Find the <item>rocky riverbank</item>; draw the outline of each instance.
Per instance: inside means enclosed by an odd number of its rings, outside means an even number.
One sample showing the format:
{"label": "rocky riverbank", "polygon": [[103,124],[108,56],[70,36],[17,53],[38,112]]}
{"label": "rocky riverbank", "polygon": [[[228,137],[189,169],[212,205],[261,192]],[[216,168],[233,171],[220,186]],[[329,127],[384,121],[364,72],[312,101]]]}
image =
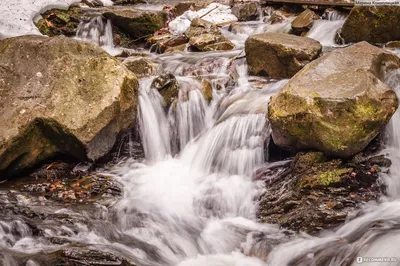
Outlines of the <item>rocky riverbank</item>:
{"label": "rocky riverbank", "polygon": [[[271,4],[258,1],[151,3],[117,1],[83,1],[66,7],[41,10],[40,16],[25,22],[9,22],[21,26],[18,30],[0,33],[0,121],[0,238],[0,265],[161,265],[215,265],[214,261],[223,261],[223,265],[233,265],[236,260],[253,265],[270,265],[275,251],[283,244],[305,233],[316,237],[362,217],[364,203],[377,202],[396,191],[385,179],[395,173],[397,160],[392,151],[398,149],[396,134],[398,100],[396,94],[400,86],[399,29],[396,23],[400,7],[359,7],[347,8],[279,3]],[[49,36],[24,35],[31,25],[36,27],[31,33]],[[305,265],[301,260],[281,265]],[[355,250],[347,259],[351,260],[359,250]]]}

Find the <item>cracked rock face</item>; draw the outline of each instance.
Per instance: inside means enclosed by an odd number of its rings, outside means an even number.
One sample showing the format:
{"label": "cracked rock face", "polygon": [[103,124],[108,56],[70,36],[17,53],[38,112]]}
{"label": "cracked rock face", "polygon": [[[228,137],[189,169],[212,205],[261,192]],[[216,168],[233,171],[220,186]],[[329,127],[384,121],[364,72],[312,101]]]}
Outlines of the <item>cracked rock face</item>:
{"label": "cracked rock face", "polygon": [[[116,141],[117,135],[132,126],[135,121],[137,100],[136,95],[138,84],[136,77],[116,59],[111,57],[96,45],[62,37],[47,38],[39,36],[24,36],[0,41],[0,122],[0,176],[4,177],[18,173],[58,154],[63,154],[81,160],[96,160],[110,151]],[[14,52],[18,50],[18,55]]]}

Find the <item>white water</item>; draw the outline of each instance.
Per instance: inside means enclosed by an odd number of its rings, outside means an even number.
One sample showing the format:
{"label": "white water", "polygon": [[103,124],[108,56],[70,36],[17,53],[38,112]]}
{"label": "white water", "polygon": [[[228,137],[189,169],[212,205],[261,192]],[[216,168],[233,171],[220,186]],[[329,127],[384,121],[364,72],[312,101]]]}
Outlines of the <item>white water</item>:
{"label": "white water", "polygon": [[122,50],[115,47],[113,40],[113,35],[111,22],[109,19],[105,22],[101,16],[92,18],[89,22],[81,22],[78,27],[76,35],[76,38],[85,41],[91,42],[96,44],[101,47],[110,54],[114,56],[120,54]]}
{"label": "white water", "polygon": [[313,27],[309,31],[306,36],[310,38],[312,38],[318,41],[324,46],[329,47],[338,46],[335,41],[336,32],[337,32],[339,28],[341,28],[344,23],[345,19],[341,20],[320,20],[314,21]]}
{"label": "white water", "polygon": [[[378,203],[370,203],[365,205],[360,216],[333,231],[324,231],[320,237],[313,237],[303,234],[289,237],[275,225],[260,224],[255,221],[256,201],[264,186],[263,181],[253,181],[251,175],[265,160],[264,145],[269,136],[268,123],[265,119],[269,97],[277,91],[286,81],[266,85],[261,89],[255,89],[247,74],[247,66],[239,63],[235,68],[237,79],[234,87],[225,84],[230,77],[231,58],[239,55],[240,51],[191,54],[185,53],[159,56],[164,69],[176,75],[182,90],[175,105],[168,110],[160,94],[150,88],[153,77],[140,79],[140,84],[138,117],[142,142],[147,160],[143,162],[130,160],[122,162],[112,170],[112,174],[123,184],[124,192],[123,198],[107,205],[96,204],[90,212],[61,209],[56,205],[45,211],[54,214],[68,214],[78,219],[71,224],[52,224],[51,220],[38,226],[45,231],[45,237],[35,237],[25,222],[15,219],[0,222],[0,265],[18,265],[17,258],[23,254],[55,251],[64,247],[50,242],[47,238],[56,237],[116,254],[121,254],[141,265],[220,266],[351,265],[357,256],[381,256],[390,257],[399,255],[400,194],[399,169],[399,141],[400,114],[396,113],[387,129],[387,148],[384,153],[389,154],[393,162],[390,175],[384,176],[389,196]],[[227,35],[242,44],[248,35],[257,32],[286,30],[290,23],[286,21],[277,25],[264,25],[251,32]],[[324,21],[313,28],[315,35],[324,45],[331,46],[332,35],[323,35],[327,30],[337,28],[332,23],[338,21]],[[194,76],[199,73],[210,80],[213,86],[213,102],[207,103],[201,93],[198,80]],[[21,195],[18,199],[18,207],[50,208]],[[399,90],[400,79],[393,73],[387,77],[387,82]],[[98,42],[101,30],[85,36],[98,44],[111,43],[106,40]],[[6,205],[9,200],[0,193],[0,203]],[[78,221],[84,218],[95,221],[90,225]],[[26,265],[38,265],[33,257]],[[365,263],[361,265],[386,265],[381,263]]]}
{"label": "white water", "polygon": [[[223,106],[220,112],[213,108],[213,104],[207,105],[194,80],[187,78],[178,78],[182,90],[176,107],[172,106],[170,112],[175,108],[179,119],[168,121],[179,130],[181,150],[175,157],[168,153],[168,136],[173,135],[173,130],[168,134],[165,129],[167,121],[166,112],[163,108],[161,97],[156,90],[149,88],[150,80],[142,80],[140,100],[140,125],[147,158],[152,160],[152,165],[129,162],[117,168],[114,172],[124,185],[125,197],[114,207],[119,215],[120,227],[124,232],[155,246],[160,252],[161,259],[155,260],[148,258],[151,265],[263,265],[262,260],[245,256],[239,252],[245,249],[248,238],[255,232],[276,235],[283,238],[276,226],[255,224],[255,209],[254,200],[260,195],[262,182],[252,182],[251,174],[264,162],[264,143],[269,133],[265,116],[266,106],[272,93],[276,92],[284,83],[261,90],[249,90],[250,97],[239,87],[225,98],[230,104]],[[207,113],[214,110],[216,115],[208,124],[205,120]],[[138,213],[144,216],[139,228],[135,219]],[[203,126],[197,130],[193,127],[195,122]],[[146,148],[147,144],[155,144],[150,148]]]}

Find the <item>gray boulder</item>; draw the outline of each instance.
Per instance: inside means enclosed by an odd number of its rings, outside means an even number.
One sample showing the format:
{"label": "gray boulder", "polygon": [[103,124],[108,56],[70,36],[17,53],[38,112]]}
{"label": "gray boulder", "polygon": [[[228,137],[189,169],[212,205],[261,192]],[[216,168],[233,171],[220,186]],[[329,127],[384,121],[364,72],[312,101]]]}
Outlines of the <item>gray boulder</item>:
{"label": "gray boulder", "polygon": [[131,127],[135,123],[138,85],[137,78],[116,59],[110,56],[100,48],[93,44],[63,37],[48,38],[39,36],[24,36],[0,41],[0,122],[0,172],[2,176],[14,175],[58,154],[63,154],[81,160],[96,160],[110,151],[116,141],[117,135]]}

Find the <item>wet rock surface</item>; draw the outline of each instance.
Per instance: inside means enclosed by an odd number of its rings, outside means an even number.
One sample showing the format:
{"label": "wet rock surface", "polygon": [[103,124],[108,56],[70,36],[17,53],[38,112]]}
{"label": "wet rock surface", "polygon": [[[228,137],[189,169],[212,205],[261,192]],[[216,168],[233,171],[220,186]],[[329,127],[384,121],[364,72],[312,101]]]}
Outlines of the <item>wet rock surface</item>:
{"label": "wet rock surface", "polygon": [[246,57],[250,74],[268,76],[272,78],[289,78],[293,76],[308,63],[318,57],[322,50],[322,46],[319,42],[309,38],[296,36],[283,33],[265,33],[261,34],[257,34],[250,37],[246,40],[245,47]]}
{"label": "wet rock surface", "polygon": [[373,155],[369,151],[362,154],[358,154],[349,160],[329,159],[321,152],[298,153],[291,161],[273,163],[257,172],[254,178],[265,180],[266,192],[260,199],[258,217],[262,222],[278,224],[284,228],[296,231],[302,231],[314,234],[321,230],[334,227],[343,223],[348,219],[354,218],[358,210],[364,202],[375,200],[385,193],[385,187],[379,177],[380,173],[388,171],[391,161],[382,155]]}
{"label": "wet rock surface", "polygon": [[109,252],[94,249],[86,248],[69,248],[48,254],[45,256],[39,256],[34,260],[44,266],[62,266],[66,265],[77,266],[136,266],[138,265],[132,262],[131,262],[120,256],[115,255]]}
{"label": "wet rock surface", "polygon": [[158,90],[163,97],[164,99],[164,103],[168,106],[177,99],[179,91],[179,86],[178,82],[173,74],[169,73],[164,73],[153,80],[152,84],[152,88]]}
{"label": "wet rock surface", "polygon": [[174,35],[167,33],[150,37],[147,41],[150,46],[150,50],[159,53],[163,53],[167,51],[168,50],[176,49],[181,46],[187,44],[189,40],[185,35]]}
{"label": "wet rock surface", "polygon": [[258,9],[259,11],[260,6],[258,2],[246,2],[242,3],[236,3],[232,8],[232,14],[233,14],[237,17],[239,21],[249,21],[258,19],[259,13]]}

